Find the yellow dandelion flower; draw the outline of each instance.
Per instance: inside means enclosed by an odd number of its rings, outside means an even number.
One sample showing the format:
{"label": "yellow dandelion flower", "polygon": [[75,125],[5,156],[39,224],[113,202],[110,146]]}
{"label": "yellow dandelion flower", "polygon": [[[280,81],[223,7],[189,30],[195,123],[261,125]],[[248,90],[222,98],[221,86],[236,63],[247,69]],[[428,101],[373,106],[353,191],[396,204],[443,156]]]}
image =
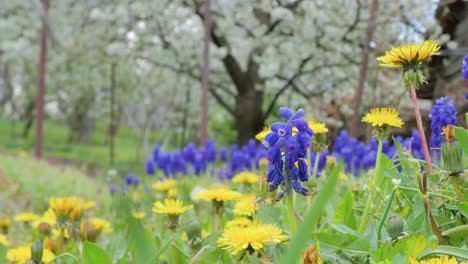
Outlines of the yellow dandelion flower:
{"label": "yellow dandelion flower", "polygon": [[[29,245],[26,245],[19,247],[8,250],[6,256],[8,260],[16,264],[23,264],[27,262],[27,261],[31,259],[31,246]],[[53,260],[55,256],[50,250],[46,249],[43,250],[42,260],[43,262],[48,263]]]}
{"label": "yellow dandelion flower", "polygon": [[263,141],[267,134],[271,132],[271,129],[268,127],[264,127],[264,129],[262,131],[255,135],[255,139],[261,142]]}
{"label": "yellow dandelion flower", "polygon": [[226,229],[234,227],[246,227],[252,224],[253,223],[252,220],[249,219],[245,217],[239,217],[227,222],[225,226],[225,230]]}
{"label": "yellow dandelion flower", "polygon": [[252,172],[242,172],[237,174],[233,177],[232,182],[236,183],[251,184],[257,183],[259,180],[259,176]]}
{"label": "yellow dandelion flower", "polygon": [[107,234],[112,233],[111,223],[108,221],[103,219],[97,218],[91,218],[90,221],[94,228],[98,233],[100,232],[105,233]]}
{"label": "yellow dandelion flower", "polygon": [[308,247],[303,254],[302,258],[303,264],[321,264],[322,262],[319,250],[316,246],[317,245],[313,245],[309,247]]}
{"label": "yellow dandelion flower", "polygon": [[208,237],[211,233],[206,230],[207,229],[202,229],[201,234],[202,238],[204,238]]}
{"label": "yellow dandelion flower", "polygon": [[0,245],[4,246],[5,247],[10,247],[11,243],[10,243],[5,235],[1,234],[0,235]]}
{"label": "yellow dandelion flower", "polygon": [[185,242],[189,241],[188,240],[188,236],[185,232],[181,234],[181,240]]}
{"label": "yellow dandelion flower", "polygon": [[68,239],[69,237],[69,232],[68,228],[54,228],[53,230],[52,228],[52,233],[53,237],[58,238],[62,237],[62,234],[64,238]]}
{"label": "yellow dandelion flower", "polygon": [[410,264],[468,264],[468,262],[458,262],[456,258],[445,255],[445,256],[438,257],[425,260],[418,261],[413,259],[414,258],[410,258]]}
{"label": "yellow dandelion flower", "polygon": [[22,222],[27,223],[32,222],[39,218],[39,216],[33,213],[29,212],[23,212],[25,213],[21,213],[15,216],[14,220],[17,222]]}
{"label": "yellow dandelion flower", "polygon": [[261,167],[265,167],[269,165],[269,162],[267,158],[261,158],[258,163],[259,163],[260,168]]}
{"label": "yellow dandelion flower", "polygon": [[82,199],[78,197],[54,197],[49,199],[49,208],[52,209],[60,220],[64,220],[68,219],[74,221],[78,220],[82,216],[84,208],[84,203]]}
{"label": "yellow dandelion flower", "polygon": [[308,119],[307,122],[309,127],[313,132],[315,134],[327,133],[328,131],[328,129],[325,123],[318,122],[316,119]]}
{"label": "yellow dandelion flower", "polygon": [[50,237],[45,237],[43,243],[44,250],[45,249],[47,249],[53,252],[55,252],[55,250],[58,244],[57,245],[57,240],[49,238]]}
{"label": "yellow dandelion flower", "polygon": [[362,122],[369,123],[374,127],[380,127],[388,125],[388,126],[401,128],[402,127],[404,123],[399,116],[399,112],[396,109],[392,108],[373,108],[372,110],[363,117]]}
{"label": "yellow dandelion flower", "polygon": [[337,162],[336,158],[334,156],[328,155],[326,158],[326,164],[329,165],[335,165]]}
{"label": "yellow dandelion flower", "polygon": [[246,195],[237,202],[236,203],[233,209],[233,213],[238,216],[251,216],[256,213],[258,209],[258,205],[255,200],[257,196],[253,195]]}
{"label": "yellow dandelion flower", "polygon": [[44,224],[46,224],[50,227],[54,226],[56,224],[57,218],[53,210],[49,209],[48,209],[41,217],[34,221],[32,225],[34,228],[38,228],[40,224],[46,223]]}
{"label": "yellow dandelion flower", "polygon": [[173,198],[175,199],[177,195],[177,189],[170,189],[167,193],[168,198]]}
{"label": "yellow dandelion flower", "polygon": [[146,217],[146,213],[141,211],[136,211],[138,212],[134,212],[132,215],[135,219],[140,220],[144,219]]}
{"label": "yellow dandelion flower", "polygon": [[173,179],[164,179],[166,180],[161,180],[154,183],[153,182],[152,188],[157,191],[162,192],[166,192],[172,189],[176,186],[177,182]]}
{"label": "yellow dandelion flower", "polygon": [[11,224],[11,222],[10,218],[6,217],[0,217],[0,229],[8,229],[8,228]]}
{"label": "yellow dandelion flower", "polygon": [[421,43],[402,45],[398,47],[392,47],[391,50],[386,52],[385,55],[377,58],[381,66],[386,67],[405,67],[405,68],[409,67],[416,66],[428,58],[434,55],[440,55],[440,45],[435,41],[431,40],[427,40]]}
{"label": "yellow dandelion flower", "polygon": [[343,171],[342,170],[339,174],[339,179],[342,181],[348,181],[348,177],[346,173]]}
{"label": "yellow dandelion flower", "polygon": [[447,126],[442,128],[442,130],[446,140],[446,142],[450,143],[454,141],[455,137],[455,131],[454,126],[450,125]]}
{"label": "yellow dandelion flower", "polygon": [[262,249],[264,245],[268,245],[277,244],[287,240],[288,237],[284,234],[282,230],[270,224],[254,223],[245,227],[233,226],[225,229],[222,235],[218,240],[218,246],[224,249],[229,251],[233,254],[236,254],[246,249],[251,251],[256,250]]}
{"label": "yellow dandelion flower", "polygon": [[209,189],[202,190],[195,194],[194,197],[196,199],[200,199],[208,201],[219,201],[217,202],[226,201],[232,201],[237,200],[242,196],[239,192],[231,190],[226,187],[222,186],[217,186]]}
{"label": "yellow dandelion flower", "polygon": [[185,206],[184,206],[182,201],[173,199],[165,199],[165,200],[164,204],[159,201],[154,203],[152,211],[157,214],[166,214],[172,216],[178,216],[187,211],[193,208],[193,205]]}
{"label": "yellow dandelion flower", "polygon": [[87,210],[92,209],[96,207],[96,202],[94,201],[90,200],[85,202],[84,201],[83,208],[85,210]]}

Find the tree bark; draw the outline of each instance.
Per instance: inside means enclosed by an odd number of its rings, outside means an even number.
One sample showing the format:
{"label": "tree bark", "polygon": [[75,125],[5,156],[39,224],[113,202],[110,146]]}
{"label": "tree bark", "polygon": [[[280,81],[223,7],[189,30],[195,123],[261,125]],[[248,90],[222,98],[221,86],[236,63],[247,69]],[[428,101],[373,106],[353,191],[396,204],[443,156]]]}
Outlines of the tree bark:
{"label": "tree bark", "polygon": [[[263,95],[263,91],[257,91],[253,88],[249,88],[245,92],[237,94],[236,101],[236,107],[235,118],[238,138],[237,142],[241,145],[245,144],[257,133],[262,130],[263,126],[262,116],[263,112],[262,109]],[[246,81],[245,86],[248,87],[254,85],[247,82]]]}
{"label": "tree bark", "polygon": [[35,157],[39,159],[42,157],[43,133],[44,106],[45,89],[46,71],[47,40],[47,30],[46,19],[48,11],[49,5],[48,0],[41,0],[42,6],[44,10],[44,14],[42,18],[42,26],[40,40],[40,49],[39,64],[38,93],[36,99],[36,126],[35,149]]}
{"label": "tree bark", "polygon": [[367,78],[368,66],[370,51],[370,43],[372,40],[376,25],[376,14],[378,7],[378,0],[372,0],[372,4],[370,10],[370,17],[368,21],[368,25],[360,67],[360,73],[357,87],[354,99],[353,114],[350,130],[350,135],[354,137],[359,136],[360,126],[360,117],[361,119],[360,111],[362,103],[362,98],[366,80]]}
{"label": "tree bark", "polygon": [[207,134],[208,112],[208,102],[209,80],[209,45],[211,41],[211,4],[211,0],[205,0],[204,21],[204,39],[202,57],[202,85],[201,108],[201,115],[200,138],[200,143],[203,147],[207,142]]}
{"label": "tree bark", "polygon": [[117,121],[115,115],[115,76],[116,64],[114,61],[112,64],[111,62],[110,84],[110,113],[109,134],[109,161],[110,165],[114,165],[115,153],[115,138],[117,127]]}

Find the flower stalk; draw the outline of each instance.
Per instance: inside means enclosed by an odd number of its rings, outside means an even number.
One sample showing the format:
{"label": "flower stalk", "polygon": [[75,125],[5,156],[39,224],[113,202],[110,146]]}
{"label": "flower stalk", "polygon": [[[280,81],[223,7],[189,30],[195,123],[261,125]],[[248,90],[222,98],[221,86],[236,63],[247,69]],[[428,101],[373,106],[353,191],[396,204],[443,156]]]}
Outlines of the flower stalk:
{"label": "flower stalk", "polygon": [[429,151],[427,142],[426,138],[419,108],[415,89],[413,85],[410,84],[408,88],[409,88],[411,94],[414,111],[417,125],[419,134],[421,139],[421,142],[425,159],[428,172],[431,176],[433,174],[433,170],[430,152]]}
{"label": "flower stalk", "polygon": [[292,187],[292,179],[290,170],[286,166],[285,175],[286,173],[285,186],[285,193],[287,201],[288,213],[288,220],[290,228],[291,234],[291,235],[295,235],[296,234],[297,226],[295,215],[294,202],[294,193]]}
{"label": "flower stalk", "polygon": [[367,226],[369,219],[370,209],[371,203],[374,198],[372,194],[374,194],[376,190],[376,184],[375,186],[376,182],[379,187],[382,180],[383,182],[383,170],[381,167],[381,158],[383,146],[383,139],[378,139],[378,145],[375,170],[374,178],[369,180],[368,186],[374,191],[370,192],[369,193],[368,198],[365,206],[361,221],[359,228],[359,232],[364,232],[367,227]]}

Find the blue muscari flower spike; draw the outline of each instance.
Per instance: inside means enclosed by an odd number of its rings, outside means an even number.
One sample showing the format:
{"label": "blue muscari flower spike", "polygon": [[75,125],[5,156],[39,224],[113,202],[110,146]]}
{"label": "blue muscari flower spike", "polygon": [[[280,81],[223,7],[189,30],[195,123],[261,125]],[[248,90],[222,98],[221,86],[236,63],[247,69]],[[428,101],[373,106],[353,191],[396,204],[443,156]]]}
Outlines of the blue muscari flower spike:
{"label": "blue muscari flower spike", "polygon": [[153,160],[153,158],[148,158],[146,162],[145,168],[147,173],[147,174],[152,175],[155,173],[155,166]]}
{"label": "blue muscari flower spike", "polygon": [[225,146],[221,146],[219,150],[219,159],[222,161],[227,161],[228,157],[227,159],[227,148]]}
{"label": "blue muscari flower spike", "polygon": [[440,147],[444,140],[444,136],[442,134],[442,128],[448,125],[455,125],[457,122],[457,114],[455,106],[453,101],[446,96],[438,99],[437,98],[436,102],[432,108],[429,115],[431,118],[431,128],[432,132],[430,142],[431,147]]}
{"label": "blue muscari flower spike", "polygon": [[157,144],[156,143],[153,147],[153,161],[157,162],[155,161],[157,161],[160,149],[160,146]]}
{"label": "blue muscari flower spike", "polygon": [[[463,59],[461,71],[462,79],[467,80],[468,80],[468,53]],[[467,82],[467,86],[468,88],[468,84]],[[466,98],[466,93],[465,96]]]}
{"label": "blue muscari flower spike", "polygon": [[[271,125],[272,132],[266,135],[263,144],[268,150],[267,157],[270,162],[270,167],[267,175],[268,189],[270,191],[276,190],[281,184],[285,184],[285,177],[291,177],[292,187],[295,192],[305,195],[311,194],[309,190],[301,186],[300,181],[304,182],[308,180],[308,174],[307,163],[302,159],[306,156],[307,150],[311,144],[311,137],[313,134],[306,121],[302,118],[305,112],[301,109],[295,113],[289,108],[285,107],[280,107],[279,112],[280,116],[286,119],[286,122],[276,122]],[[292,133],[295,126],[297,132]],[[299,168],[295,167],[297,161]],[[284,154],[281,153],[283,150]],[[280,194],[278,197],[281,198]]]}
{"label": "blue muscari flower spike", "polygon": [[132,183],[136,186],[138,186],[139,185],[141,180],[140,181],[140,177],[136,176],[134,176],[133,181]]}
{"label": "blue muscari flower spike", "polygon": [[129,185],[133,183],[133,178],[131,173],[128,173],[125,178],[125,181],[127,185]]}
{"label": "blue muscari flower spike", "polygon": [[113,195],[116,191],[117,187],[115,185],[111,185],[109,189],[111,195]]}

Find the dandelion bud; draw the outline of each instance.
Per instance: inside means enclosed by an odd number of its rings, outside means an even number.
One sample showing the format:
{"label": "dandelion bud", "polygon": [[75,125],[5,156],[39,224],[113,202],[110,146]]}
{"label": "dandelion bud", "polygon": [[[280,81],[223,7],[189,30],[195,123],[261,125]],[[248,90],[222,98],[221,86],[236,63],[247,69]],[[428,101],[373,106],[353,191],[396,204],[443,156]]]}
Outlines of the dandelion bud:
{"label": "dandelion bud", "polygon": [[463,170],[462,154],[462,150],[460,144],[456,140],[454,134],[454,127],[450,125],[443,128],[443,132],[445,135],[446,142],[442,143],[442,158],[444,162],[443,167],[444,169],[450,172],[450,175],[456,175],[462,172]]}
{"label": "dandelion bud", "polygon": [[91,221],[87,220],[84,220],[80,225],[80,236],[82,240],[82,241],[86,241],[95,242],[97,238],[97,232],[93,225]]}
{"label": "dandelion bud", "polygon": [[436,235],[431,235],[428,240],[428,245],[431,249],[435,250],[438,246],[438,239]]}
{"label": "dandelion bud", "polygon": [[278,202],[278,201],[282,200],[282,199],[284,196],[285,192],[279,192],[275,195],[274,200]]}
{"label": "dandelion bud", "polygon": [[36,264],[42,263],[43,251],[43,243],[42,239],[38,239],[40,240],[36,240],[31,246],[31,257],[32,261]]}
{"label": "dandelion bud", "polygon": [[46,235],[50,234],[51,230],[51,226],[47,223],[43,222],[38,225],[38,229],[42,234]]}
{"label": "dandelion bud", "polygon": [[391,238],[394,239],[398,237],[402,234],[404,228],[404,224],[402,220],[397,216],[392,216],[387,220],[386,227],[388,233]]}
{"label": "dandelion bud", "polygon": [[316,245],[311,245],[313,246],[308,247],[303,254],[302,259],[302,263],[305,264],[318,264],[322,263],[320,253]]}

